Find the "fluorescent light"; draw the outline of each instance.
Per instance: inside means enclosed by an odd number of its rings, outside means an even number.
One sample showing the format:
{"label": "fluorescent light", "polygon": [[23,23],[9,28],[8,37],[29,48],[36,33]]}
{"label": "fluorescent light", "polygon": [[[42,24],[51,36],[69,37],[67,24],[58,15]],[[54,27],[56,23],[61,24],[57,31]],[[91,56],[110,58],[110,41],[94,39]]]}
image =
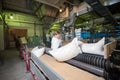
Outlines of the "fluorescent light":
{"label": "fluorescent light", "polygon": [[10,14],[10,19],[13,19],[13,14]]}
{"label": "fluorescent light", "polygon": [[60,9],[58,10],[61,12],[64,10]]}

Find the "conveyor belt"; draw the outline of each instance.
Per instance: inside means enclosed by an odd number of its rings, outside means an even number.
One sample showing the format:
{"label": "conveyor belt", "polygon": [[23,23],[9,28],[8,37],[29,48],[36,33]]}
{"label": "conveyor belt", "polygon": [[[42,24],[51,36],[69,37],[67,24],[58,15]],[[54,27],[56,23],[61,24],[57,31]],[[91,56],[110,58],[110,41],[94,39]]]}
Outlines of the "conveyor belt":
{"label": "conveyor belt", "polygon": [[35,64],[34,62],[30,61],[31,70],[33,73],[33,75],[34,73],[36,77],[37,75],[37,79],[40,80],[47,80],[45,77],[38,68]]}
{"label": "conveyor belt", "polygon": [[107,65],[106,66],[107,62],[105,58],[104,60],[104,57],[100,55],[95,55],[94,53],[94,55],[87,53],[82,53],[84,54],[80,54],[72,59],[89,64],[100,68],[105,68]]}
{"label": "conveyor belt", "polygon": [[[84,54],[80,54],[73,58],[73,59],[67,61],[65,61],[71,65],[75,66],[82,69],[86,70],[99,76],[105,77],[105,75],[104,71],[109,69],[111,66],[109,65],[107,60],[106,59],[105,60],[103,56],[99,55],[92,54],[86,53],[82,53]],[[47,54],[49,49],[50,51],[50,48],[46,48],[46,52]]]}
{"label": "conveyor belt", "polygon": [[[50,78],[50,74],[51,75],[53,79],[49,79],[51,80],[55,80],[54,78],[56,74],[58,76],[59,75],[58,79],[57,80],[105,80],[103,78],[90,73],[85,71],[73,66],[63,62],[59,62],[54,59],[53,57],[46,54],[45,54],[39,58],[39,61],[37,57],[36,59],[34,55],[34,57],[33,60],[39,64],[39,66],[44,73],[45,71],[45,74],[49,75]],[[44,65],[44,67],[41,66]],[[47,69],[44,69],[45,68]]]}
{"label": "conveyor belt", "polygon": [[83,69],[90,72],[102,77],[104,77],[104,69],[97,67],[95,67],[95,66],[84,63],[73,59],[66,61],[68,63],[81,69]]}
{"label": "conveyor belt", "polygon": [[[47,80],[65,80],[63,78],[50,68],[48,67],[50,66],[48,66],[41,60],[33,54],[31,52],[31,60],[33,61],[37,68],[39,68],[40,72],[42,72],[43,73],[46,78],[47,76]],[[38,77],[39,77],[39,76],[38,75]]]}
{"label": "conveyor belt", "polygon": [[86,70],[99,76],[106,77],[105,75],[106,73],[105,72],[111,69],[112,66],[110,64],[108,60],[104,59],[104,57],[100,55],[97,55],[93,54],[95,55],[87,53],[82,53],[84,54],[80,54],[72,59],[67,61],[66,62],[72,65],[82,69]]}

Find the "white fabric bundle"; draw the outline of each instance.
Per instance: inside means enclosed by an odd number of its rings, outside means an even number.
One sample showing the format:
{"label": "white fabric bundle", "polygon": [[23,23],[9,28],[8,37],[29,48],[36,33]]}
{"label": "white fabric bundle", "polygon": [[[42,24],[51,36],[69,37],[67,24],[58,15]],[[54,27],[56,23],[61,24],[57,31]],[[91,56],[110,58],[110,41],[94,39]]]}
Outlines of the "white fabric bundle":
{"label": "white fabric bundle", "polygon": [[61,39],[56,39],[58,38],[53,37],[51,43],[51,47],[52,49],[56,49],[60,47],[59,46],[63,45],[62,44],[61,45],[62,41]]}
{"label": "white fabric bundle", "polygon": [[59,61],[65,61],[70,59],[76,56],[80,53],[81,53],[81,51],[78,43],[78,39],[76,38],[75,38],[71,41],[73,42],[71,42],[66,45],[54,50],[48,52],[53,56],[53,57]]}
{"label": "white fabric bundle", "polygon": [[82,44],[82,51],[85,53],[89,53],[93,54],[104,55],[104,50],[105,38],[104,37],[96,43],[86,43]]}
{"label": "white fabric bundle", "polygon": [[43,54],[45,50],[44,46],[43,48],[34,47],[36,48],[33,48],[31,52],[38,57],[40,57],[42,54],[43,56]]}

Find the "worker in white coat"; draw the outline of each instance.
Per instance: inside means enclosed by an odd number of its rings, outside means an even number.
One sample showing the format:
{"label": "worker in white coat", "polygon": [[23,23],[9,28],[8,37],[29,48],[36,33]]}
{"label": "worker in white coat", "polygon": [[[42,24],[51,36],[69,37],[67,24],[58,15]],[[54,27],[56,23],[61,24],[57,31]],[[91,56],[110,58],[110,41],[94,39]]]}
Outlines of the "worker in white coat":
{"label": "worker in white coat", "polygon": [[53,50],[58,48],[62,46],[62,44],[61,35],[59,31],[57,31],[53,33],[53,36],[51,42],[51,47]]}

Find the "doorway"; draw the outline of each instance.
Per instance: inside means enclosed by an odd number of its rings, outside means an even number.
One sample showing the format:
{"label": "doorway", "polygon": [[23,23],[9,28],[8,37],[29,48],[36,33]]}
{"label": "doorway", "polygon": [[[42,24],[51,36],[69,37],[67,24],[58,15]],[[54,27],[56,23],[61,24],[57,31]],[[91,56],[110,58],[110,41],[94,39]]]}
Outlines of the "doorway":
{"label": "doorway", "polygon": [[27,39],[27,29],[17,29],[11,28],[8,30],[9,36],[9,41],[8,39],[9,43],[9,48],[14,47],[15,47],[15,42],[14,37],[26,37]]}

